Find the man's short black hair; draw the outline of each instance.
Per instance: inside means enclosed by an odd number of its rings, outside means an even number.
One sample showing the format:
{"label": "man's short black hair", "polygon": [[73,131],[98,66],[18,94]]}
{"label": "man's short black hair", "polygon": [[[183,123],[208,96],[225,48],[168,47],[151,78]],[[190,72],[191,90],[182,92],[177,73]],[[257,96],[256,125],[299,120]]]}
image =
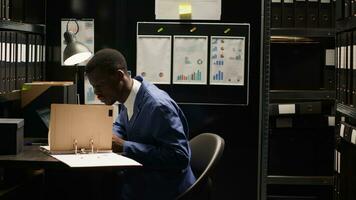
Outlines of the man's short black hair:
{"label": "man's short black hair", "polygon": [[85,71],[87,75],[97,69],[101,70],[103,72],[112,73],[120,69],[124,71],[127,75],[127,65],[125,57],[118,51],[114,49],[107,48],[99,51],[95,54],[87,64]]}

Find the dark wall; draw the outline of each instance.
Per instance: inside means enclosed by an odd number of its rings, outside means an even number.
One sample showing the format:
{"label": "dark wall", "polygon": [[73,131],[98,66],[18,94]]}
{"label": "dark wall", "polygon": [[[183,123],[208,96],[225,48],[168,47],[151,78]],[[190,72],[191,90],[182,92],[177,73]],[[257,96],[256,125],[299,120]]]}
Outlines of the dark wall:
{"label": "dark wall", "polygon": [[[211,22],[247,23],[251,23],[250,56],[249,98],[250,102],[248,106],[185,105],[181,105],[189,121],[191,134],[192,137],[202,132],[214,132],[225,138],[226,148],[215,179],[215,199],[257,199],[258,157],[259,133],[258,129],[259,121],[259,101],[261,30],[261,1],[251,0],[249,1],[222,1],[222,21],[209,21]],[[94,1],[76,0],[65,0],[61,1],[47,1],[47,44],[49,48],[47,75],[47,80],[74,80],[74,71],[71,67],[60,67],[60,18],[95,18],[95,51],[105,47],[117,48],[126,56],[129,68],[135,73],[136,57],[136,22],[141,21],[154,21],[154,0],[98,0]]]}

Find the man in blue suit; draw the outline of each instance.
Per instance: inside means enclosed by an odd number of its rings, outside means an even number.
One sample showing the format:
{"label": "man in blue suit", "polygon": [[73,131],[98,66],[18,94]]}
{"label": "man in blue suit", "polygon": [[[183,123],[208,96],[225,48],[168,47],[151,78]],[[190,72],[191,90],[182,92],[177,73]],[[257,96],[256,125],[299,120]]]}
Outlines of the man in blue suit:
{"label": "man in blue suit", "polygon": [[192,185],[196,181],[190,165],[191,152],[188,141],[188,126],[187,121],[182,111],[175,102],[171,99],[167,93],[161,90],[154,85],[146,81],[141,77],[131,78],[127,71],[127,65],[124,56],[118,51],[111,49],[104,49],[97,52],[89,62],[86,67],[86,73],[91,84],[94,88],[95,93],[99,99],[107,105],[112,105],[117,101],[121,103],[120,113],[113,126],[113,144],[116,150],[122,151],[123,155],[131,158],[143,164],[143,170],[129,170],[125,171],[123,179],[122,191],[121,195],[123,199],[149,199],[156,200],[160,199],[165,200],[173,199]]}

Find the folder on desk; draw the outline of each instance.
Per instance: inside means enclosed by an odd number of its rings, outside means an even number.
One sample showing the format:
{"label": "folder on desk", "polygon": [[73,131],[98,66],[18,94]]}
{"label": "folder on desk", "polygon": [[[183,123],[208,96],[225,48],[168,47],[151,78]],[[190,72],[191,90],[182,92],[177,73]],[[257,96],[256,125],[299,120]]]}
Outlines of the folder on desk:
{"label": "folder on desk", "polygon": [[66,104],[52,104],[51,109],[49,131],[48,142],[49,140],[49,146],[43,148],[55,158],[65,163],[71,167],[95,167],[118,166],[142,166],[141,164],[129,158],[113,153],[112,152],[112,137],[113,107],[104,105],[88,105]]}
{"label": "folder on desk", "polygon": [[83,149],[86,151],[94,150],[96,152],[111,152],[112,148],[112,137],[113,107],[104,105],[88,105],[66,104],[52,104],[51,107],[49,131],[48,139],[49,143],[49,149],[51,153],[74,153],[76,149],[79,151]]}

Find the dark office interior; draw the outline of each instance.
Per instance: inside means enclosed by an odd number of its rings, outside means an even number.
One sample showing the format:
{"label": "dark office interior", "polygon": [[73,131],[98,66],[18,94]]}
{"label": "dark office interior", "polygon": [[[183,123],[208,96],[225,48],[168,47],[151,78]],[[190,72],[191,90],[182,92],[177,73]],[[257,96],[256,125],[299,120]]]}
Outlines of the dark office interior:
{"label": "dark office interior", "polygon": [[[193,146],[193,138],[210,132],[225,142],[213,165],[204,167],[208,173],[193,171],[196,177],[202,177],[183,199],[297,200],[355,200],[356,168],[356,83],[353,79],[356,75],[356,3],[352,0],[267,0],[263,1],[201,0],[197,1],[149,0],[64,0],[60,1],[40,0],[0,0],[0,199],[121,199],[119,189],[121,173],[143,169],[132,167],[71,167],[39,149],[50,144],[50,116],[54,115],[51,104],[73,104],[88,105],[87,84],[85,73],[85,64],[66,65],[63,61],[63,45],[69,45],[63,35],[65,24],[77,25],[77,38],[80,34],[79,23],[91,24],[93,37],[84,41],[92,45],[93,54],[104,48],[116,49],[125,56],[131,77],[144,74],[141,69],[151,63],[163,64],[166,55],[172,56],[168,63],[170,76],[165,81],[153,83],[171,97],[183,111],[189,125],[188,139]],[[204,41],[206,57],[204,62],[203,75],[176,76],[176,57],[179,53],[178,42],[187,38]],[[160,50],[157,42],[146,47],[146,52],[141,50],[145,40],[153,42],[153,38],[169,41],[170,52]],[[178,14],[173,19],[159,14],[174,15],[163,9],[173,9],[164,3],[177,6]],[[219,48],[229,56],[214,55],[214,45],[223,45],[227,46]],[[201,145],[199,153],[205,154],[214,147],[208,143]],[[193,147],[191,164],[204,158],[194,157],[196,151]],[[186,58],[200,54],[192,53],[185,56],[185,64],[191,64]],[[210,13],[219,12],[218,17],[206,18]],[[232,56],[237,47],[243,54]],[[157,49],[160,57],[150,58]],[[213,56],[221,56],[221,62]],[[215,4],[210,8],[201,6]],[[243,43],[243,48],[235,46]]]}

